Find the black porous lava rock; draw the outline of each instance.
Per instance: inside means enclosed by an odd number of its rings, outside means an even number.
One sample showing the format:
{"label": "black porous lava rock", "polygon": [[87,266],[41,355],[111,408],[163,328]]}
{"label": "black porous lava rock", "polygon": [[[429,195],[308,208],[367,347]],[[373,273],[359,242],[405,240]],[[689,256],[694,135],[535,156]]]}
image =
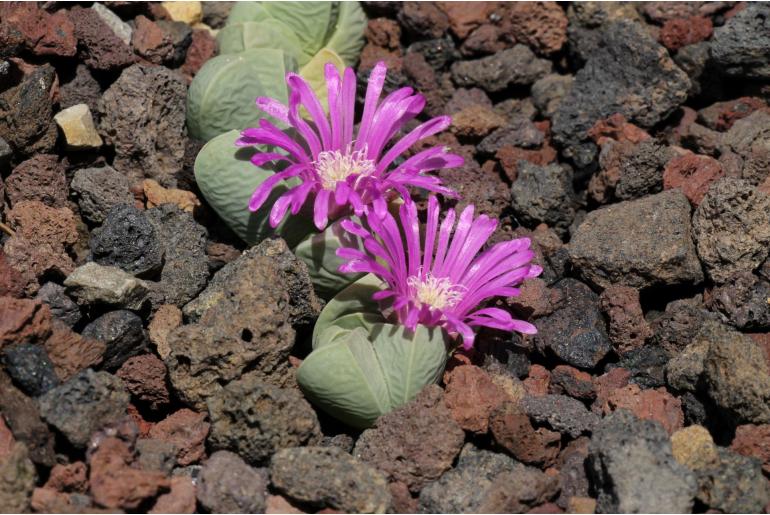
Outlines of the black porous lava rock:
{"label": "black porous lava rock", "polygon": [[712,42],[711,56],[717,66],[727,75],[735,77],[761,79],[770,78],[770,7],[764,2],[749,3],[749,5],[727,21],[725,25],[715,30]]}
{"label": "black porous lava rock", "polygon": [[527,46],[519,44],[490,56],[471,61],[459,61],[453,64],[451,68],[452,79],[458,87],[478,87],[490,93],[502,91],[511,86],[524,86],[529,85],[551,72],[552,64],[547,60],[538,58]]}
{"label": "black porous lava rock", "polygon": [[133,275],[143,277],[151,275],[163,266],[163,248],[158,233],[142,211],[131,205],[117,205],[109,211],[101,227],[94,229],[91,234],[90,247],[93,261],[103,266],[116,266]]}
{"label": "black porous lava rock", "polygon": [[6,370],[20,388],[28,395],[35,397],[40,396],[59,384],[59,379],[49,358],[43,346],[34,344],[18,344],[4,348],[2,354],[2,362]]}
{"label": "black porous lava rock", "polygon": [[540,166],[522,160],[518,166],[518,174],[511,191],[511,206],[518,220],[527,227],[534,227],[542,222],[555,230],[559,235],[565,235],[574,218],[576,209],[576,200],[572,182],[572,171],[567,167],[555,164]]}
{"label": "black porous lava rock", "polygon": [[557,432],[568,434],[574,438],[578,437],[583,433],[590,433],[600,420],[597,415],[589,411],[581,401],[565,395],[545,395],[543,396],[530,396],[523,398],[520,404],[522,409],[531,419],[540,424],[546,424]]}
{"label": "black porous lava rock", "polygon": [[128,358],[141,354],[146,350],[148,341],[141,317],[128,310],[115,310],[107,313],[99,317],[87,325],[82,332],[83,336],[103,342],[106,346],[102,366],[109,371],[118,369]]}

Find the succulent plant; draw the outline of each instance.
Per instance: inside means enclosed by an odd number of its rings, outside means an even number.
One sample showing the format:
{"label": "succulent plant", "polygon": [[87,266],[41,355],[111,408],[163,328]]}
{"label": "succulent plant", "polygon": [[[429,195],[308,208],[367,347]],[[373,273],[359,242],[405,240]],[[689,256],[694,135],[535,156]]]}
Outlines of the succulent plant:
{"label": "succulent plant", "polygon": [[[235,142],[239,136],[239,132],[234,130],[225,133],[209,141],[198,154],[194,166],[194,172],[197,184],[206,199],[222,220],[242,239],[250,244],[255,244],[272,234],[276,234],[284,238],[290,246],[294,246],[314,230],[309,217],[291,217],[275,228],[271,227],[268,222],[269,204],[261,210],[253,212],[248,209],[249,201],[254,189],[269,177],[273,176],[276,170],[268,164],[255,168],[250,159],[258,149],[253,147],[236,147]],[[276,186],[271,194],[273,202],[292,185],[291,180]]]}

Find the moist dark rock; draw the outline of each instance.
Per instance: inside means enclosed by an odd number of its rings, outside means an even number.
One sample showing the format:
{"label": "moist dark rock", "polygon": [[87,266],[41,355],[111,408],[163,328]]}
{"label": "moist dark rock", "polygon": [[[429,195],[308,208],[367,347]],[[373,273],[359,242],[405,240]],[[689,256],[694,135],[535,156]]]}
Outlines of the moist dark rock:
{"label": "moist dark rock", "polygon": [[455,62],[451,68],[452,79],[458,87],[478,87],[490,93],[502,91],[512,86],[527,86],[551,72],[552,65],[550,61],[538,58],[527,46],[519,44],[490,56],[475,60]]}
{"label": "moist dark rock", "polygon": [[26,344],[5,347],[2,352],[2,361],[5,368],[16,384],[29,396],[38,397],[59,384],[59,379],[54,371],[54,367],[42,345]]}
{"label": "moist dark rock", "polygon": [[55,463],[54,443],[55,439],[48,426],[41,418],[37,402],[23,393],[13,385],[10,377],[0,369],[0,411],[5,422],[12,433],[15,440],[26,445],[30,457],[34,463],[47,467],[52,467]]}
{"label": "moist dark rock", "polygon": [[78,40],[78,56],[90,69],[102,71],[112,71],[126,67],[135,61],[135,56],[127,44],[123,42],[101,18],[95,10],[75,6],[70,11],[70,18],[75,25],[75,34]]}
{"label": "moist dark rock", "polygon": [[87,104],[92,114],[97,112],[96,110],[98,101],[102,93],[101,87],[88,68],[88,67],[82,64],[78,64],[73,75],[69,80],[63,81],[59,91],[59,100],[60,108],[65,109],[80,104]]}
{"label": "moist dark rock", "polygon": [[522,513],[553,498],[558,491],[557,481],[538,470],[524,465],[503,454],[478,449],[469,442],[462,450],[456,467],[425,487],[420,494],[420,513]]}
{"label": "moist dark rock", "polygon": [[18,165],[5,180],[5,188],[10,208],[20,201],[31,200],[39,201],[51,207],[59,208],[65,206],[67,199],[67,190],[64,165],[60,164],[57,156],[50,154],[38,154]]}
{"label": "moist dark rock", "polygon": [[146,211],[145,215],[154,228],[162,247],[164,262],[159,281],[150,283],[153,305],[170,304],[181,306],[189,302],[206,286],[209,276],[206,248],[207,230],[195,221],[192,214],[184,211],[175,205],[165,204]]}
{"label": "moist dark rock", "polygon": [[434,3],[411,1],[409,2],[404,2],[399,11],[397,16],[398,20],[404,29],[418,39],[427,38],[441,38],[449,27],[449,20],[446,14]]}
{"label": "moist dark rock", "polygon": [[709,331],[700,337],[708,341],[708,351],[704,359],[703,366],[709,395],[716,405],[734,417],[737,422],[761,424],[770,422],[770,367],[762,348],[747,336],[720,324],[712,323],[704,328]]}
{"label": "moist dark rock", "polygon": [[56,73],[52,66],[46,64],[36,68],[22,79],[21,83],[0,93],[0,137],[6,141],[14,152],[21,156],[29,156],[39,153],[46,153],[53,149],[57,136],[57,127],[53,119],[52,92],[56,79]]}
{"label": "moist dark rock", "polygon": [[568,434],[574,438],[578,437],[583,433],[590,433],[600,420],[597,415],[589,411],[581,401],[564,395],[547,395],[543,396],[527,396],[520,403],[522,410],[538,424],[544,424],[561,433]]}
{"label": "moist dark rock", "polygon": [[[644,346],[626,353],[618,361],[617,366],[630,371],[631,375],[630,381],[644,388],[656,388],[665,385],[665,367],[669,359],[667,352],[663,349],[659,347],[649,346]],[[609,369],[615,368],[612,364]]]}
{"label": "moist dark rock", "polygon": [[518,176],[511,189],[511,202],[512,208],[518,220],[526,226],[533,227],[541,223],[546,224],[562,236],[566,233],[574,218],[577,205],[575,194],[572,184],[572,171],[567,167],[554,164],[545,166],[541,166],[525,161],[520,161],[518,167]]}
{"label": "moist dark rock", "polygon": [[40,289],[34,298],[48,305],[52,315],[66,324],[71,327],[77,324],[82,319],[82,314],[78,306],[70,297],[66,295],[64,287],[54,282],[46,282]]}
{"label": "moist dark rock", "polygon": [[211,425],[211,432],[209,438],[209,446],[216,450],[230,450],[237,453],[251,464],[266,464],[272,455],[278,450],[283,448],[317,444],[321,438],[321,431],[316,414],[298,390],[280,388],[261,381],[257,376],[250,374],[230,383],[207,402]]}
{"label": "moist dark rock", "polygon": [[35,466],[29,457],[29,452],[26,446],[20,442],[16,442],[12,447],[8,455],[0,462],[0,505],[6,513],[26,513],[30,511],[30,500],[37,478]]}
{"label": "moist dark rock", "polygon": [[767,303],[770,296],[770,282],[749,272],[742,272],[731,278],[729,282],[712,290],[709,299],[708,306],[722,315],[723,320],[740,329],[760,330],[770,328],[770,308]]}
{"label": "moist dark rock", "polygon": [[132,185],[146,178],[154,179],[165,187],[176,187],[185,151],[186,135],[185,117],[186,109],[186,86],[182,77],[165,68],[136,64],[125,70],[103,95],[98,107],[101,118],[99,127],[102,134],[115,150],[114,168],[127,176]]}
{"label": "moist dark rock", "polygon": [[460,56],[455,46],[453,39],[448,35],[441,38],[419,41],[412,44],[406,49],[406,53],[414,52],[422,55],[427,63],[435,70],[443,69],[446,65],[458,60]]}
{"label": "moist dark rock", "polygon": [[618,112],[622,113],[628,121],[645,128],[651,127],[663,119],[686,100],[690,83],[688,77],[673,62],[665,49],[649,36],[640,25],[628,20],[609,22],[603,28],[600,42],[595,51],[590,52],[586,65],[576,73],[572,87],[560,104],[553,117],[553,137],[562,148],[563,155],[573,160],[578,167],[583,167],[595,160],[596,146],[587,139],[587,131],[598,121]]}
{"label": "moist dark rock", "polygon": [[764,3],[752,3],[729,19],[724,26],[715,29],[712,41],[711,56],[714,61],[726,75],[743,78],[766,79],[770,77],[770,7]]}
{"label": "moist dark rock", "polygon": [[669,286],[684,283],[700,283],[703,279],[703,273],[695,250],[690,223],[690,203],[679,190],[670,190],[637,200],[623,202],[589,212],[574,233],[569,246],[569,253],[573,264],[588,281],[603,288],[613,284],[622,284],[638,288],[659,285]]}
{"label": "moist dark rock", "polygon": [[336,447],[298,447],[279,450],[272,458],[270,466],[270,476],[273,487],[292,500],[318,508],[324,508],[351,513],[386,513],[391,506],[391,496],[385,476],[380,472]]}
{"label": "moist dark rock", "polygon": [[723,97],[724,93],[724,84],[719,78],[719,73],[711,57],[712,41],[704,41],[692,44],[679,49],[673,58],[678,67],[686,73],[690,80],[689,96],[711,99]]}
{"label": "moist dark rock", "polygon": [[126,310],[115,310],[107,313],[99,317],[85,327],[81,333],[84,337],[100,341],[107,345],[102,366],[106,369],[112,371],[117,369],[129,358],[140,354],[146,351],[148,341],[141,318],[133,312]]}
{"label": "moist dark rock", "polygon": [[623,512],[672,512],[687,513],[692,510],[697,487],[694,474],[677,462],[672,455],[671,441],[664,428],[657,422],[638,419],[627,410],[618,410],[604,419],[594,433],[589,449],[588,469],[597,491],[597,511],[602,513]]}
{"label": "moist dark rock", "polygon": [[196,491],[198,503],[211,513],[263,513],[266,506],[266,494],[268,483],[267,475],[263,469],[256,469],[250,466],[235,453],[220,450],[213,453],[204,465],[198,476],[198,483]]}
{"label": "moist dark rock", "polygon": [[359,438],[354,449],[353,455],[385,473],[389,481],[398,481],[403,483],[414,493],[419,492],[424,485],[438,478],[444,472],[450,468],[454,459],[460,451],[464,440],[464,432],[452,417],[444,401],[442,389],[434,384],[423,389],[413,401],[379,418],[373,427],[363,432]]}
{"label": "moist dark rock", "polygon": [[615,189],[615,194],[619,199],[628,200],[660,192],[663,188],[663,171],[666,163],[674,156],[670,148],[652,139],[648,139],[637,144],[629,155],[622,156],[620,163],[620,176]]}
{"label": "moist dark rock", "polygon": [[697,499],[710,508],[725,513],[760,513],[770,500],[770,485],[763,475],[760,461],[755,458],[742,456],[724,448],[717,448],[718,460],[710,466],[696,471],[698,483],[698,490]]}
{"label": "moist dark rock", "polygon": [[106,372],[95,372],[91,368],[81,372],[66,382],[48,392],[39,399],[41,416],[50,424],[63,434],[71,444],[79,448],[85,447],[94,432],[125,417],[130,395],[124,390],[121,380]]}
{"label": "moist dark rock", "polygon": [[724,283],[741,271],[751,272],[767,258],[770,241],[770,196],[756,189],[747,180],[727,177],[713,183],[693,215],[693,231],[699,255],[705,266],[708,275],[717,283]]}
{"label": "moist dark rock", "polygon": [[126,177],[108,165],[100,168],[86,168],[78,170],[74,173],[70,186],[73,191],[82,215],[88,221],[95,224],[101,224],[113,208],[119,205],[133,205],[134,199],[130,191],[131,184]]}
{"label": "moist dark rock", "polygon": [[533,103],[543,117],[551,119],[556,112],[562,100],[566,95],[572,86],[573,82],[573,76],[569,75],[549,74],[536,81],[532,86],[531,94]]}
{"label": "moist dark rock", "polygon": [[595,367],[612,349],[603,317],[599,307],[599,298],[588,286],[574,279],[569,278],[558,282],[553,287],[561,296],[561,301],[553,313],[537,320],[538,333],[533,339],[539,349],[549,349],[560,359],[573,366],[589,369]]}
{"label": "moist dark rock", "polygon": [[650,342],[663,348],[670,356],[674,356],[689,344],[707,319],[715,319],[717,315],[705,309],[702,300],[699,296],[688,299],[681,299],[669,302],[666,306],[665,311],[650,322],[653,334]]}
{"label": "moist dark rock", "polygon": [[135,276],[145,276],[150,275],[160,269],[163,264],[163,246],[160,240],[158,233],[142,211],[131,205],[117,205],[110,210],[101,226],[92,231],[89,244],[93,261],[105,266],[116,266]]}

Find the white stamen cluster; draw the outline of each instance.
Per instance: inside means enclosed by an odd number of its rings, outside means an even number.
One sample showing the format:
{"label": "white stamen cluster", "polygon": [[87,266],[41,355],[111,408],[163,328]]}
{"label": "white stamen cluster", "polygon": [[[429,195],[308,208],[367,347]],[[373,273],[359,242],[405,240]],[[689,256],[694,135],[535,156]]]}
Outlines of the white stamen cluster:
{"label": "white stamen cluster", "polygon": [[357,151],[354,151],[349,147],[344,154],[338,150],[326,151],[320,152],[314,164],[324,189],[335,191],[337,182],[344,181],[351,176],[366,176],[372,174],[375,170],[375,162],[366,158],[367,152],[367,147]]}
{"label": "white stamen cluster", "polygon": [[442,309],[451,307],[455,305],[462,299],[463,293],[461,288],[455,285],[447,278],[436,278],[429,273],[421,277],[412,276],[407,279],[407,284],[412,288],[415,300],[422,305],[427,305],[435,309]]}

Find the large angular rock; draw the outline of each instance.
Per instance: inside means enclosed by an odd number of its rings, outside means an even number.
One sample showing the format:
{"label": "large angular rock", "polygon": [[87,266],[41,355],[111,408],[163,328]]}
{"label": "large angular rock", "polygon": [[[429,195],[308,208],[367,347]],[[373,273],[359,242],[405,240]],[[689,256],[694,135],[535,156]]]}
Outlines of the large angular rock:
{"label": "large angular rock", "polygon": [[116,422],[125,416],[130,396],[125,390],[121,380],[106,372],[95,372],[88,368],[65,383],[50,391],[40,398],[40,411],[44,419],[59,430],[73,445],[79,448],[85,447],[93,433],[109,424]]}
{"label": "large angular rock", "polygon": [[54,436],[49,429],[46,423],[41,420],[37,402],[33,399],[26,396],[13,385],[10,378],[4,372],[0,371],[0,411],[15,440],[26,445],[32,461],[45,467],[51,467],[55,464],[54,445]]}
{"label": "large angular rock", "polygon": [[598,121],[618,112],[635,124],[645,128],[651,127],[662,120],[686,100],[690,83],[685,73],[674,64],[665,48],[661,46],[637,23],[627,20],[618,20],[605,25],[596,48],[589,52],[585,66],[576,73],[573,85],[560,104],[553,118],[553,134],[555,141],[561,145],[564,155],[572,159],[578,167],[583,167],[593,162],[597,150],[595,144],[588,140],[587,132]]}
{"label": "large angular rock", "polygon": [[117,369],[129,358],[143,353],[147,347],[147,336],[144,330],[142,319],[133,312],[126,310],[116,310],[104,314],[87,325],[82,332],[82,336],[90,339],[104,342],[106,349],[103,356],[103,367],[108,370],[113,371]]}
{"label": "large angular rock", "polygon": [[511,191],[511,206],[518,219],[525,225],[533,228],[542,222],[555,230],[559,235],[565,235],[574,218],[577,204],[572,183],[572,172],[569,168],[553,164],[545,166],[540,166],[523,160],[518,166],[518,174]]}
{"label": "large angular rock", "polygon": [[82,216],[90,222],[97,224],[102,223],[111,209],[118,205],[132,205],[134,201],[133,196],[130,191],[130,182],[125,176],[109,166],[98,168],[88,168],[77,170],[74,175],[70,184],[78,203]]}
{"label": "large angular rock", "polygon": [[12,208],[18,202],[26,200],[37,200],[51,207],[58,208],[66,206],[67,192],[65,172],[65,167],[60,163],[56,155],[48,154],[38,154],[16,166],[5,181],[5,188],[9,204]]}
{"label": "large angular rock", "polygon": [[116,266],[129,273],[136,276],[144,276],[151,275],[163,266],[163,248],[158,233],[142,211],[131,205],[117,205],[110,210],[101,226],[92,231],[89,244],[93,261],[104,266]]}
{"label": "large angular rock", "polygon": [[595,432],[591,442],[588,466],[598,492],[597,511],[603,513],[689,513],[692,509],[697,487],[694,474],[673,458],[671,442],[664,428],[655,422],[639,420],[628,411],[620,410],[605,418]]}
{"label": "large angular rock", "polygon": [[284,389],[264,383],[253,373],[230,383],[220,392],[208,400],[208,409],[211,422],[211,432],[209,438],[210,448],[217,450],[230,450],[237,453],[251,464],[265,464],[276,451],[283,448],[317,444],[321,440],[321,432],[316,414],[297,389]]}
{"label": "large angular rock", "polygon": [[569,246],[569,253],[574,265],[587,280],[603,289],[613,284],[622,284],[638,288],[661,285],[666,286],[685,283],[700,283],[703,279],[703,273],[695,250],[690,222],[690,203],[679,190],[671,190],[633,201],[621,202],[589,213],[575,232]]}
{"label": "large angular rock", "polygon": [[243,461],[238,455],[228,451],[219,450],[213,453],[203,466],[198,477],[197,494],[198,503],[211,513],[264,513],[266,505],[266,495],[268,479],[264,469],[255,469]]}
{"label": "large angular rock", "polygon": [[442,475],[439,479],[426,486],[420,494],[420,513],[525,513],[532,507],[537,506],[553,498],[558,490],[558,482],[535,468],[526,466],[504,455],[480,449],[469,443],[463,448],[456,467]]}
{"label": "large angular rock", "polygon": [[452,78],[456,85],[463,87],[479,87],[489,92],[499,92],[515,85],[529,85],[551,72],[552,64],[547,60],[538,58],[527,46],[519,44],[511,48],[477,60],[459,61],[453,64],[451,68]]}
{"label": "large angular rock", "polygon": [[717,28],[714,32],[711,48],[711,56],[716,65],[727,75],[735,77],[758,79],[765,79],[770,78],[770,8],[764,1],[750,4],[731,18],[721,27]]}
{"label": "large angular rock", "polygon": [[413,492],[419,492],[424,485],[438,478],[442,473],[450,468],[464,441],[464,432],[452,418],[444,400],[442,389],[436,385],[430,385],[423,389],[412,402],[379,418],[373,427],[363,432],[357,442],[353,454],[386,474],[389,480],[403,483]]}
{"label": "large angular rock", "polygon": [[56,73],[53,67],[47,64],[35,69],[23,78],[21,83],[0,93],[0,138],[4,139],[14,151],[23,156],[29,156],[39,153],[46,153],[53,149],[57,136],[57,127],[53,120],[53,107],[52,102],[53,90],[56,79]]}
{"label": "large angular rock", "polygon": [[93,262],[89,262],[73,271],[64,281],[67,293],[73,296],[79,304],[86,305],[99,304],[137,310],[141,309],[147,299],[148,291],[148,283],[136,278],[116,267],[102,266]]}
{"label": "large angular rock", "polygon": [[724,513],[760,513],[770,500],[770,485],[762,473],[761,463],[755,458],[742,456],[724,448],[717,448],[718,459],[708,465],[696,470],[698,482],[698,492],[697,499],[707,506]]}
{"label": "large angular rock", "polygon": [[751,272],[767,258],[770,244],[770,196],[758,190],[744,179],[724,178],[713,184],[697,208],[693,217],[693,231],[697,244],[698,253],[706,268],[708,274],[716,283],[724,283],[741,271]]}
{"label": "large angular rock", "polygon": [[186,133],[185,118],[186,86],[182,77],[165,68],[137,64],[126,69],[105,93],[99,103],[101,132],[115,149],[114,167],[129,177],[132,184],[147,178],[155,179],[164,186],[174,187],[177,183],[177,176],[181,170],[185,151]]}
{"label": "large angular rock", "polygon": [[278,451],[271,460],[270,471],[272,485],[284,495],[298,502],[320,508],[325,508],[348,513],[387,513],[391,505],[391,496],[385,476],[380,472],[353,457],[348,453],[336,447],[297,447]]}

